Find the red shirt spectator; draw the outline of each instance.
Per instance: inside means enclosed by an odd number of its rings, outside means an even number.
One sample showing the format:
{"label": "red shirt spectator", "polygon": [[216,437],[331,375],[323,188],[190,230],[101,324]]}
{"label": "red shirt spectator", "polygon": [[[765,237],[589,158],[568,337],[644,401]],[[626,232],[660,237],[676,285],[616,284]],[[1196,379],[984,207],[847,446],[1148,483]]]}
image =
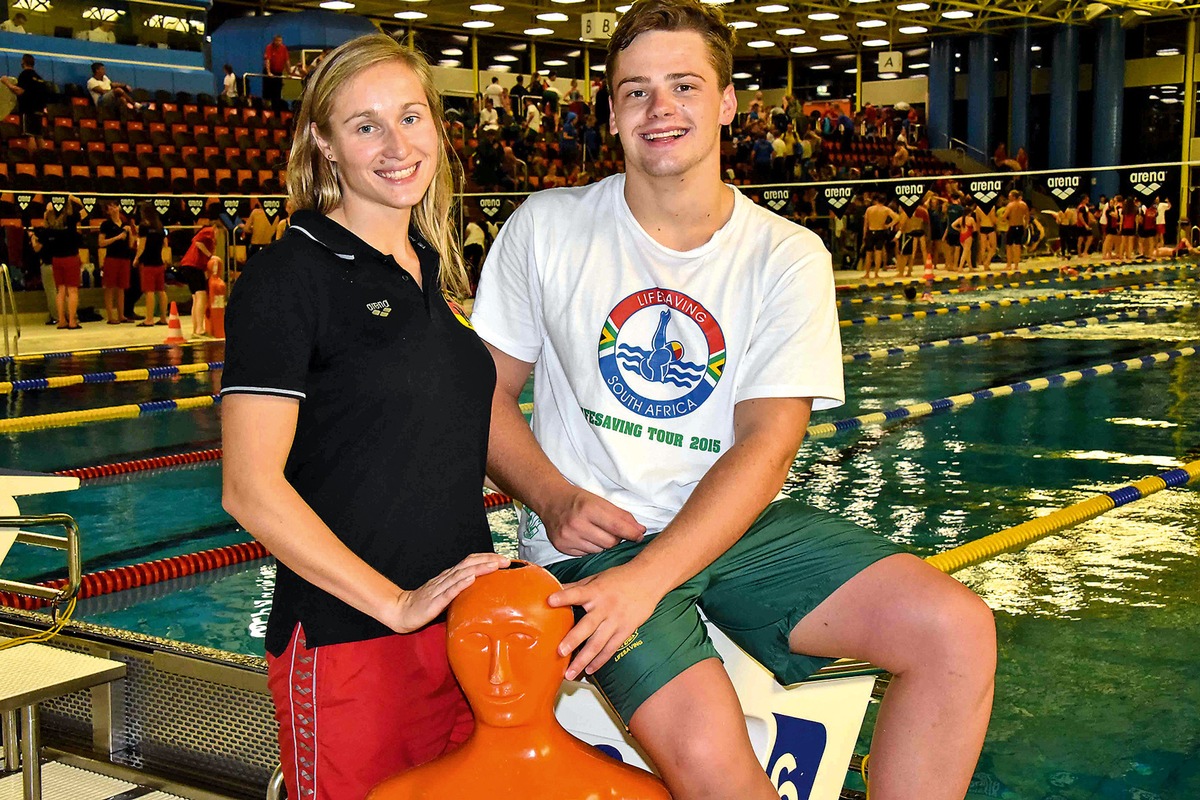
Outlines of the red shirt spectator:
{"label": "red shirt spectator", "polygon": [[264,67],[267,72],[273,75],[283,75],[288,71],[290,60],[289,52],[281,36],[275,36],[270,44],[268,44],[264,52]]}

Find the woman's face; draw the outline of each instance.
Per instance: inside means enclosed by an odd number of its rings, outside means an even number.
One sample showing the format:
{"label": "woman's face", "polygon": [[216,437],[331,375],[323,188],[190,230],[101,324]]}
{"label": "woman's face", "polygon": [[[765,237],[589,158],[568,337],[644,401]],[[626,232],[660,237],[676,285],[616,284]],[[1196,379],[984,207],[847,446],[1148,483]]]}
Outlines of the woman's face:
{"label": "woman's face", "polygon": [[378,206],[394,209],[410,209],[422,200],[435,175],[440,155],[439,121],[435,119],[417,75],[404,62],[388,61],[367,68],[341,87],[336,93],[328,122],[329,138],[324,140],[314,124],[313,131],[323,156],[336,164],[343,208]]}

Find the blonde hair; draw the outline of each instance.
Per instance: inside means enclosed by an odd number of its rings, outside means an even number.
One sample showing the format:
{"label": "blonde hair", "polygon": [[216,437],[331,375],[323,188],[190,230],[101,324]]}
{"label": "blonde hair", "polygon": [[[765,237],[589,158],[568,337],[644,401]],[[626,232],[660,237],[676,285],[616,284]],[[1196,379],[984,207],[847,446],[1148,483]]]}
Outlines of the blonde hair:
{"label": "blonde hair", "polygon": [[391,37],[383,34],[370,34],[346,42],[322,59],[314,72],[310,74],[296,121],[295,133],[288,163],[287,182],[289,198],[297,210],[310,209],[326,215],[341,205],[342,196],[335,166],[322,155],[312,129],[313,123],[327,140],[331,134],[329,123],[335,98],[339,89],[364,70],[381,63],[396,61],[408,66],[418,78],[439,134],[440,148],[433,180],[418,205],[413,208],[411,222],[440,256],[439,285],[442,292],[455,297],[463,297],[468,293],[469,285],[462,255],[452,222],[455,183],[461,174],[461,164],[453,153],[443,122],[443,107],[427,60],[421,53],[407,48]]}

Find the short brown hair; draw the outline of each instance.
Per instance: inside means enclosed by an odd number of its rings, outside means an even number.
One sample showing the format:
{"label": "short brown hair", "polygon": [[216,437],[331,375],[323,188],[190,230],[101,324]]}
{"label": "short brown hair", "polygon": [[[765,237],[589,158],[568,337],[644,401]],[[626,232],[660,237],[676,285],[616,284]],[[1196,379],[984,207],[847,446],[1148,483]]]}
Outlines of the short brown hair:
{"label": "short brown hair", "polygon": [[633,43],[637,36],[650,31],[693,31],[700,34],[708,45],[711,63],[716,73],[721,90],[732,83],[733,55],[735,40],[734,32],[726,24],[720,10],[713,6],[703,5],[697,0],[638,0],[622,18],[608,44],[605,66],[607,78],[613,80],[619,54]]}

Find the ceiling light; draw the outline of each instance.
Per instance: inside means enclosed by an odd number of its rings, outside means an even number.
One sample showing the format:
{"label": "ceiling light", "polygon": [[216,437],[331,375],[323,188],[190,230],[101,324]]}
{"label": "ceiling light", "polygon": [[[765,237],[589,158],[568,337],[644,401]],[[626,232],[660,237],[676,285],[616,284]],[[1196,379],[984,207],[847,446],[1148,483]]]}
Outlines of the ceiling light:
{"label": "ceiling light", "polygon": [[519,52],[522,52],[526,50],[528,46],[526,43],[520,43],[516,44],[510,45],[508,49]]}
{"label": "ceiling light", "polygon": [[751,91],[756,91],[760,88],[760,84],[754,83],[752,84],[748,84],[747,89]]}
{"label": "ceiling light", "polygon": [[1159,101],[1165,104],[1175,104],[1180,102],[1179,98],[1175,97],[1164,97]]}
{"label": "ceiling light", "polygon": [[925,69],[931,66],[927,63],[919,63],[909,64],[907,68],[914,70]]}
{"label": "ceiling light", "polygon": [[518,57],[510,54],[501,54],[495,56],[494,59],[499,62],[515,62],[519,60]]}
{"label": "ceiling light", "polygon": [[808,67],[812,70],[826,70],[830,69],[830,64],[815,64]]}
{"label": "ceiling light", "polygon": [[777,35],[784,36],[801,36],[806,34],[806,30],[801,28],[784,28],[776,31]]}
{"label": "ceiling light", "polygon": [[1160,99],[1158,95],[1157,95],[1152,94],[1148,96],[1148,99],[1152,100],[1156,100]]}
{"label": "ceiling light", "polygon": [[812,13],[808,15],[808,18],[815,21],[831,21],[839,19],[839,15],[831,12],[820,12],[818,13]]}
{"label": "ceiling light", "polygon": [[868,47],[880,47],[887,46],[891,43],[886,39],[871,39],[862,41],[863,46]]}
{"label": "ceiling light", "polygon": [[549,60],[542,62],[545,65],[551,67],[558,67],[567,66],[568,62],[564,60],[558,59]]}
{"label": "ceiling light", "polygon": [[1039,52],[1043,49],[1040,45],[1033,45],[1030,49],[1031,52]]}
{"label": "ceiling light", "polygon": [[508,64],[492,64],[487,67],[487,71],[505,72],[509,72],[511,68]]}
{"label": "ceiling light", "polygon": [[355,8],[355,4],[344,0],[325,0],[325,2],[321,2],[319,7],[329,10],[347,10]]}
{"label": "ceiling light", "polygon": [[597,64],[591,66],[591,71],[601,72],[605,72],[605,64]]}
{"label": "ceiling light", "polygon": [[849,68],[844,71],[846,75],[847,74],[857,74],[858,71],[857,68]]}
{"label": "ceiling light", "polygon": [[852,60],[856,58],[856,54],[852,53],[847,53],[843,54],[839,54],[834,57],[836,60]]}
{"label": "ceiling light", "polygon": [[462,26],[472,29],[481,29],[494,27],[495,23],[485,20],[469,20],[462,23]]}
{"label": "ceiling light", "polygon": [[765,40],[755,40],[747,43],[747,46],[756,49],[776,46],[773,41]]}
{"label": "ceiling light", "polygon": [[877,76],[883,80],[889,80],[897,78],[899,76],[895,73],[888,72],[886,73],[881,73]]}
{"label": "ceiling light", "polygon": [[504,11],[506,7],[491,3],[482,3],[469,6],[471,10],[482,13],[496,13]]}
{"label": "ceiling light", "polygon": [[532,27],[534,28],[524,29],[524,34],[531,36],[537,36],[552,35],[555,30],[543,27]]}
{"label": "ceiling light", "polygon": [[471,37],[466,35],[458,34],[452,34],[450,38],[454,41],[462,44],[466,44],[471,41]]}
{"label": "ceiling light", "polygon": [[459,56],[463,55],[463,51],[458,48],[448,48],[441,51],[442,54],[448,56]]}
{"label": "ceiling light", "polygon": [[1166,48],[1157,50],[1156,51],[1155,55],[1164,57],[1169,56],[1174,56],[1179,55],[1180,52],[1178,48]]}
{"label": "ceiling light", "polygon": [[548,76],[550,71],[546,69],[539,69],[536,73],[540,76]]}
{"label": "ceiling light", "polygon": [[584,1],[582,0],[552,0],[552,2],[563,4],[575,4]]}
{"label": "ceiling light", "polygon": [[581,51],[577,49],[570,51],[566,54],[568,58],[577,58],[581,56]]}
{"label": "ceiling light", "polygon": [[911,35],[922,34],[928,31],[928,27],[917,25],[913,25],[911,26],[905,26],[898,29],[901,34]]}
{"label": "ceiling light", "polygon": [[790,48],[790,52],[797,54],[808,54],[817,52],[817,48],[812,46],[805,45]]}
{"label": "ceiling light", "polygon": [[460,61],[456,59],[442,59],[437,62],[438,66],[445,67],[456,67],[460,66]]}
{"label": "ceiling light", "polygon": [[916,12],[930,9],[930,4],[923,2],[910,2],[908,3],[902,3],[897,6],[897,10],[904,12]]}
{"label": "ceiling light", "polygon": [[565,22],[569,21],[569,15],[559,12],[549,12],[536,15],[536,19],[547,22]]}
{"label": "ceiling light", "polygon": [[1169,85],[1160,87],[1161,91],[1165,93],[1173,93],[1179,91],[1178,87]]}
{"label": "ceiling light", "polygon": [[819,37],[822,41],[831,42],[847,41],[848,35],[838,33],[836,34],[826,34]]}
{"label": "ceiling light", "polygon": [[974,12],[963,9],[959,9],[957,10],[950,10],[942,12],[941,16],[946,19],[950,19],[954,20],[971,18],[974,16]]}
{"label": "ceiling light", "polygon": [[916,48],[910,49],[906,51],[908,56],[913,57],[924,55],[929,52],[929,48],[924,47],[922,48]]}
{"label": "ceiling light", "polygon": [[770,4],[756,7],[756,11],[763,14],[780,13],[789,11],[788,5]]}
{"label": "ceiling light", "polygon": [[735,29],[735,30],[746,29],[757,27],[757,23],[745,20],[739,20],[728,23],[728,27]]}
{"label": "ceiling light", "polygon": [[740,80],[748,79],[752,77],[751,73],[741,72],[736,72],[738,73],[733,73],[732,78]]}
{"label": "ceiling light", "polygon": [[617,6],[615,10],[619,13],[623,14],[627,12],[631,9],[632,5],[629,4]]}
{"label": "ceiling light", "polygon": [[872,28],[883,27],[887,25],[886,20],[872,19],[865,19],[857,22],[856,26],[860,28]]}
{"label": "ceiling light", "polygon": [[428,14],[418,11],[401,11],[399,12],[395,12],[393,16],[398,19],[407,20],[418,20],[427,18]]}

